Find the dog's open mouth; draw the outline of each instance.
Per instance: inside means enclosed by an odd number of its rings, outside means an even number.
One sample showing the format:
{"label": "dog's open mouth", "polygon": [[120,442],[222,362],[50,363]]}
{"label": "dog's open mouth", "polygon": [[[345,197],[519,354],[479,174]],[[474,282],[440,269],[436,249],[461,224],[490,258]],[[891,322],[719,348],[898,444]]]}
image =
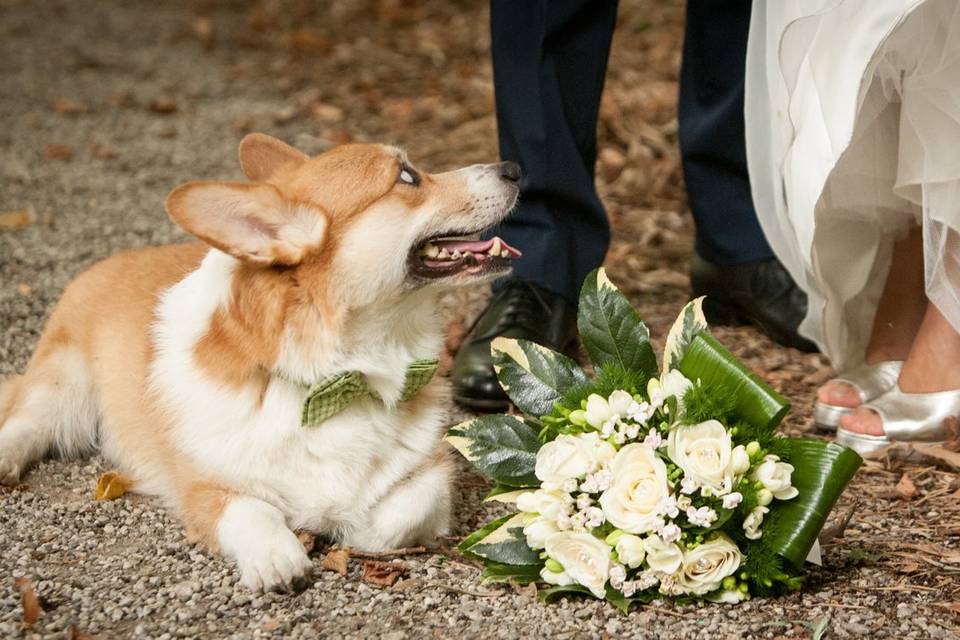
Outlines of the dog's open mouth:
{"label": "dog's open mouth", "polygon": [[463,272],[470,275],[482,275],[509,270],[512,259],[521,257],[521,252],[507,244],[498,237],[486,240],[479,240],[475,236],[457,237],[432,237],[419,244],[411,253],[409,262],[411,274],[423,278],[435,278],[446,277]]}

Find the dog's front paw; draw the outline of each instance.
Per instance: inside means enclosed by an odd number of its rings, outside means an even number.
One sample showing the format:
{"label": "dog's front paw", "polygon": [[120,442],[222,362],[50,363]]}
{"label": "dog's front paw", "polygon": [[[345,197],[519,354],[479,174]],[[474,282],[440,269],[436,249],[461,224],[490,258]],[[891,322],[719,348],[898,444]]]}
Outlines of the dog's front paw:
{"label": "dog's front paw", "polygon": [[19,483],[21,471],[20,466],[11,460],[1,455],[0,456],[0,485],[8,485],[12,486]]}
{"label": "dog's front paw", "polygon": [[271,539],[264,539],[259,547],[249,549],[237,559],[241,574],[241,583],[253,591],[277,591],[300,590],[306,586],[312,567],[312,563],[299,539],[288,529],[284,527],[277,530]]}
{"label": "dog's front paw", "polygon": [[312,564],[301,542],[285,523],[283,515],[278,509],[260,500],[249,497],[235,497],[227,506],[218,524],[218,534],[221,547],[225,553],[236,561],[241,572],[241,583],[249,589],[256,591],[299,589],[305,586]]}

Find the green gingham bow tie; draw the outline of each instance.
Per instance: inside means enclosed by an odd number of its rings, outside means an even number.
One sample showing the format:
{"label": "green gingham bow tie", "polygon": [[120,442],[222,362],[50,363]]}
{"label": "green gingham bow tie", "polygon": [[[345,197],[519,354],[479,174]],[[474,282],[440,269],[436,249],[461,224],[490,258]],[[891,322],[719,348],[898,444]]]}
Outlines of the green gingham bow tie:
{"label": "green gingham bow tie", "polygon": [[[301,424],[305,427],[315,427],[343,410],[356,400],[368,397],[379,398],[377,394],[369,385],[364,375],[356,370],[337,374],[310,386],[308,394],[302,409]],[[410,400],[425,386],[430,382],[439,366],[438,359],[419,359],[410,364],[407,369],[403,388],[400,397],[401,402]]]}

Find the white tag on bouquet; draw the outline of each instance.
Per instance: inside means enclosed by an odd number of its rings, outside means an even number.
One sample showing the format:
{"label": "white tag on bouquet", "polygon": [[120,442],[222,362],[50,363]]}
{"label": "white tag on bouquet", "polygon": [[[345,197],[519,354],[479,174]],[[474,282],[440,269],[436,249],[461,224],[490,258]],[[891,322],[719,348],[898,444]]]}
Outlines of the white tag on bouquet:
{"label": "white tag on bouquet", "polygon": [[814,544],[807,556],[806,561],[814,564],[818,566],[822,566],[821,547],[818,538]]}

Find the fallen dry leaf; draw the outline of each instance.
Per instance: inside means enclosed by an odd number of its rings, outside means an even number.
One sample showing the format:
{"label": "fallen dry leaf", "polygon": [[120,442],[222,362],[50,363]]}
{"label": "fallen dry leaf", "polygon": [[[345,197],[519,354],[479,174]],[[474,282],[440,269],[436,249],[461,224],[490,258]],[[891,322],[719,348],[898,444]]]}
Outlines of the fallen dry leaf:
{"label": "fallen dry leaf", "polygon": [[32,206],[28,206],[22,209],[14,211],[0,213],[0,228],[23,228],[32,224],[36,219],[36,215]]}
{"label": "fallen dry leaf", "polygon": [[97,501],[113,500],[122,496],[128,492],[132,485],[131,480],[122,474],[115,472],[107,472],[100,477],[96,488],[95,497]]}
{"label": "fallen dry leaf", "polygon": [[73,157],[74,151],[72,147],[68,145],[56,143],[51,143],[46,146],[45,153],[47,159],[52,160],[65,161],[69,160]]}
{"label": "fallen dry leaf", "polygon": [[348,571],[349,549],[341,549],[335,546],[326,553],[322,561],[321,565],[323,569],[336,572],[342,576],[346,576]]}
{"label": "fallen dry leaf", "polygon": [[76,625],[71,625],[68,632],[68,640],[94,640],[93,637],[80,631]]}
{"label": "fallen dry leaf", "polygon": [[301,543],[308,554],[314,551],[316,539],[314,534],[308,531],[302,530],[297,530],[295,533],[298,539]]}
{"label": "fallen dry leaf", "polygon": [[914,499],[918,494],[918,490],[914,483],[908,474],[904,473],[895,487],[894,492],[895,495],[902,500],[908,501]]}
{"label": "fallen dry leaf", "polygon": [[389,587],[395,584],[400,577],[407,572],[407,567],[400,563],[375,560],[366,560],[363,564],[363,579],[367,582],[376,586],[383,587]]}
{"label": "fallen dry leaf", "polygon": [[21,577],[16,579],[15,583],[19,591],[21,600],[21,604],[23,612],[22,619],[24,626],[31,626],[36,623],[42,613],[38,598],[29,579],[25,577]]}
{"label": "fallen dry leaf", "polygon": [[178,105],[174,100],[167,98],[159,98],[150,102],[147,106],[148,110],[156,114],[167,115],[174,113],[178,110]]}
{"label": "fallen dry leaf", "polygon": [[64,115],[76,115],[86,113],[90,111],[90,108],[86,105],[74,100],[60,98],[53,101],[52,108],[58,113]]}

